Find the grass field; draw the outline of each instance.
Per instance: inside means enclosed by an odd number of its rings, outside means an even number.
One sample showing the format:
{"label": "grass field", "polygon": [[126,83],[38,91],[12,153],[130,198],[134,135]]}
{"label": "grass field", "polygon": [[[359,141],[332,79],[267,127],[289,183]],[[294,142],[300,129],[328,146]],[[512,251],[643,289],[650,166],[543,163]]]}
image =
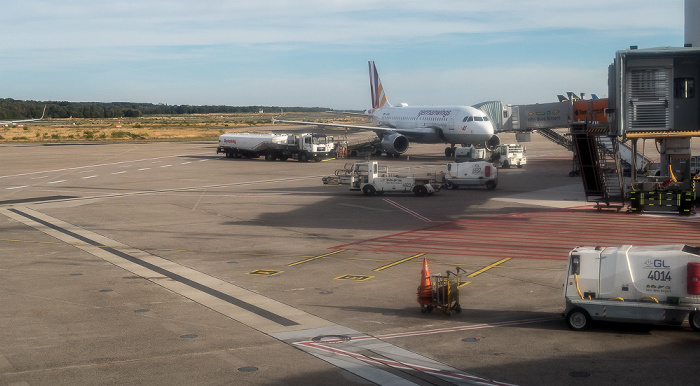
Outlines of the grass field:
{"label": "grass field", "polygon": [[217,140],[218,136],[226,132],[243,132],[268,131],[260,126],[271,124],[272,117],[280,119],[331,122],[362,122],[355,117],[325,113],[289,113],[279,114],[261,113],[259,114],[204,114],[161,116],[145,116],[137,118],[93,119],[49,119],[23,124],[0,127],[0,142],[5,143],[38,142],[79,142],[105,141],[114,142],[140,140],[154,141],[199,140]]}

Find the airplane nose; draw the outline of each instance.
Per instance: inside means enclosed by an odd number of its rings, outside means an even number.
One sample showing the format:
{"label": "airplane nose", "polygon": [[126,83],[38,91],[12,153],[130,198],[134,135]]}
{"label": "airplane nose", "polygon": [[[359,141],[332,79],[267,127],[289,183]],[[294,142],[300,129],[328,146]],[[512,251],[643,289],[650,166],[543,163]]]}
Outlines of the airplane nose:
{"label": "airplane nose", "polygon": [[490,139],[495,133],[494,127],[493,126],[491,122],[483,122],[481,125],[482,131],[484,134],[485,138],[487,138],[486,140]]}

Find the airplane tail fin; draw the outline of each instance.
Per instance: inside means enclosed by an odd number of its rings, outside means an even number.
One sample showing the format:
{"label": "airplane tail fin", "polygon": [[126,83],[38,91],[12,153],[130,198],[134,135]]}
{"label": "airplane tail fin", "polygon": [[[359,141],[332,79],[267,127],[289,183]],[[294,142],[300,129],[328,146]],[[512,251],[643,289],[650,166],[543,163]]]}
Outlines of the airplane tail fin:
{"label": "airplane tail fin", "polygon": [[372,109],[378,109],[383,107],[386,105],[390,105],[384,92],[374,61],[369,61],[369,68],[370,84],[372,103]]}

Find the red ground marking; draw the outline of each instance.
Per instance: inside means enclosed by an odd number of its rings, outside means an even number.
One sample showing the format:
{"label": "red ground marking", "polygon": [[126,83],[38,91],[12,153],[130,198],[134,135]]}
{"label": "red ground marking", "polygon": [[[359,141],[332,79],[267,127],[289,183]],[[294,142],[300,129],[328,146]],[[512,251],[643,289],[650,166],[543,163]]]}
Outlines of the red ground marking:
{"label": "red ground marking", "polygon": [[490,217],[481,217],[453,222],[337,246],[332,249],[380,252],[417,253],[503,258],[566,260],[570,250],[577,246],[615,246],[619,245],[700,244],[700,220],[693,218],[683,217],[673,214],[665,214],[661,216],[643,215],[585,209],[556,209],[548,211],[527,212]]}

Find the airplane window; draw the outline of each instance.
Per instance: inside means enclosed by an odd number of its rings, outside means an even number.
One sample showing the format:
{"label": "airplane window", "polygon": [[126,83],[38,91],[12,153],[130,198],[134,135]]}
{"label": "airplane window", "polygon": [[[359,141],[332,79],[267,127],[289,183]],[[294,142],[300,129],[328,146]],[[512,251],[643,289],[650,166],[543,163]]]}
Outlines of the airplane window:
{"label": "airplane window", "polygon": [[469,122],[473,121],[473,117],[472,116],[468,116],[464,118],[463,121],[464,122]]}
{"label": "airplane window", "polygon": [[475,117],[474,116],[474,121],[481,121],[483,120],[482,117],[477,117],[479,116]]}
{"label": "airplane window", "polygon": [[483,119],[483,121],[489,121],[489,118],[486,116],[484,116]]}

